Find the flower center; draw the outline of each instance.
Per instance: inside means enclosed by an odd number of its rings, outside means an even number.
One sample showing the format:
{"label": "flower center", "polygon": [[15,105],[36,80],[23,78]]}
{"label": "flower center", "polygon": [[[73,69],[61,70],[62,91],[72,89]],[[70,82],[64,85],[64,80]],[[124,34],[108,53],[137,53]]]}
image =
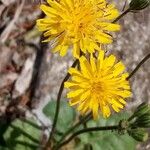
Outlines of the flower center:
{"label": "flower center", "polygon": [[71,10],[69,14],[65,14],[70,18],[69,20],[67,19],[63,20],[65,21],[65,25],[64,28],[67,28],[69,34],[72,33],[73,33],[75,34],[71,36],[73,36],[77,38],[77,37],[80,38],[86,34],[90,31],[90,29],[96,20],[96,10],[92,7],[94,7],[92,3],[90,2],[86,3],[81,1],[81,2],[75,5],[73,10]]}
{"label": "flower center", "polygon": [[93,94],[100,95],[100,93],[104,92],[104,87],[102,82],[93,82],[91,87],[91,91]]}

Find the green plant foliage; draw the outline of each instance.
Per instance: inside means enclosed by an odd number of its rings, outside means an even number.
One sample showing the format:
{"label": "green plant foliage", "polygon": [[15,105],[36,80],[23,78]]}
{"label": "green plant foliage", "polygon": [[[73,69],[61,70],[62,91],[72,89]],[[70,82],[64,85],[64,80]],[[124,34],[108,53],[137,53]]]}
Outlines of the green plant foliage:
{"label": "green plant foliage", "polygon": [[[9,122],[5,123],[7,122],[0,122],[0,146],[1,146],[4,147],[6,146],[6,142],[3,136],[5,132],[6,132],[8,128],[10,123]],[[3,148],[0,147],[0,149],[0,150]]]}
{"label": "green plant foliage", "polygon": [[[77,137],[79,138],[77,146],[76,145],[75,150],[82,150],[84,149],[84,145],[89,144],[92,146],[93,150],[135,150],[136,142],[136,141],[127,134],[122,135],[117,133],[118,132],[112,131],[96,131],[98,132],[93,132],[82,134],[79,136]],[[111,116],[109,119],[105,119],[101,117],[98,121],[90,121],[87,123],[88,127],[103,126],[116,125],[122,119],[123,119],[127,118],[128,114],[124,113],[119,113],[121,114],[116,114]]]}
{"label": "green plant foliage", "polygon": [[[23,122],[18,119],[15,119],[10,125],[7,130],[4,134],[4,140],[5,138],[7,148],[1,147],[0,146],[0,150],[34,150],[40,147],[40,141],[41,131],[30,124]],[[35,125],[35,122],[34,123]]]}
{"label": "green plant foliage", "polygon": [[[57,130],[61,132],[65,132],[68,128],[72,126],[73,120],[75,120],[75,112],[72,107],[70,107],[68,103],[64,100],[62,100],[60,104],[60,110],[58,118],[57,126]],[[44,114],[48,117],[53,120],[54,118],[56,106],[56,101],[50,101],[45,107],[43,110]]]}
{"label": "green plant foliage", "polygon": [[6,147],[0,146],[0,150],[10,150]]}

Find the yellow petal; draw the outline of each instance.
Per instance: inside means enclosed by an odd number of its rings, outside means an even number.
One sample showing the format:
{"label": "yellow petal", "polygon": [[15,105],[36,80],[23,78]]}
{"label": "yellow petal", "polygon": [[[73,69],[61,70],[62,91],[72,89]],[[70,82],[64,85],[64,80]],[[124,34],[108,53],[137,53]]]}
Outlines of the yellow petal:
{"label": "yellow petal", "polygon": [[122,104],[126,104],[126,101],[124,99],[120,98],[118,99]]}
{"label": "yellow petal", "polygon": [[112,108],[117,112],[121,111],[120,110],[116,105],[112,105]]}
{"label": "yellow petal", "polygon": [[82,76],[82,74],[76,69],[71,67],[71,69],[70,67],[68,71],[73,77],[74,75],[78,76]]}
{"label": "yellow petal", "polygon": [[92,76],[91,67],[89,63],[85,57],[83,56],[79,58],[80,65],[81,69],[81,73],[82,72],[84,76],[88,78]]}
{"label": "yellow petal", "polygon": [[116,95],[121,96],[123,98],[131,97],[131,92],[126,90],[122,91],[113,91],[113,90],[110,92]]}
{"label": "yellow petal", "polygon": [[74,0],[64,0],[63,2],[68,5],[68,9],[69,9],[73,10],[74,8]]}
{"label": "yellow petal", "polygon": [[96,50],[100,51],[101,49],[95,42],[91,41],[89,43],[88,50],[90,53],[94,53],[95,49]]}
{"label": "yellow petal", "polygon": [[108,106],[109,105],[104,105],[103,107],[102,114],[103,112],[103,117],[106,118],[108,118],[110,115],[111,114],[110,109]]}
{"label": "yellow petal", "polygon": [[123,105],[116,100],[114,99],[112,99],[111,102],[112,104],[119,108],[123,108]]}
{"label": "yellow petal", "polygon": [[77,89],[79,90],[72,91],[67,94],[67,98],[72,98],[78,96],[85,91],[82,89]]}
{"label": "yellow petal", "polygon": [[88,96],[89,98],[91,93],[90,90],[88,90],[82,94],[80,98],[82,101],[88,98]]}
{"label": "yellow petal", "polygon": [[79,110],[77,111],[81,111],[83,113],[87,110],[88,106],[88,102],[86,101],[82,101],[84,102],[80,103],[77,109]]}
{"label": "yellow petal", "polygon": [[60,5],[61,4],[56,1],[51,0],[47,0],[48,4],[52,7],[60,11],[60,9],[64,8]]}
{"label": "yellow petal", "polygon": [[99,71],[101,69],[103,65],[104,57],[105,52],[104,51],[100,51],[98,56],[97,67]]}
{"label": "yellow petal", "polygon": [[111,23],[102,22],[102,23],[97,24],[102,28],[104,29],[102,30],[113,31],[119,31],[120,29],[120,25]]}
{"label": "yellow petal", "polygon": [[103,44],[107,44],[112,43],[112,38],[110,37],[105,36],[102,34],[97,34],[96,36],[95,34],[95,38],[99,43]]}
{"label": "yellow petal", "polygon": [[75,86],[79,86],[79,84],[75,82],[70,82],[68,81],[64,83],[64,87],[67,88],[74,87]]}
{"label": "yellow petal", "polygon": [[96,101],[98,100],[93,100],[96,102],[92,104],[94,105],[92,107],[93,117],[95,121],[98,117],[98,110],[99,106],[97,102]]}
{"label": "yellow petal", "polygon": [[77,42],[73,44],[73,55],[75,58],[79,58],[80,54],[80,48],[78,43]]}
{"label": "yellow petal", "polygon": [[121,74],[125,69],[125,67],[123,63],[121,62],[120,62],[116,64],[114,68],[115,69],[113,73],[115,77],[116,76],[117,76]]}
{"label": "yellow petal", "polygon": [[96,66],[96,61],[92,54],[90,56],[90,62],[92,69],[92,70],[94,74],[97,69]]}
{"label": "yellow petal", "polygon": [[119,11],[113,7],[115,7],[115,5],[113,4],[109,4],[109,6],[108,4],[105,12],[104,19],[109,20],[111,20],[117,18],[119,15]]}
{"label": "yellow petal", "polygon": [[122,74],[122,79],[126,79],[129,75],[129,73],[126,73]]}
{"label": "yellow petal", "polygon": [[60,50],[62,46],[63,45],[58,45],[56,46],[52,49],[52,53],[53,51],[54,53],[60,51]]}
{"label": "yellow petal", "polygon": [[51,17],[57,15],[58,15],[58,11],[51,7],[44,5],[43,3],[40,7],[40,8],[47,16]]}
{"label": "yellow petal", "polygon": [[79,98],[75,98],[70,100],[69,101],[69,105],[71,106],[78,105],[76,104],[80,103],[80,99]]}
{"label": "yellow petal", "polygon": [[67,51],[69,46],[67,45],[63,45],[61,49],[60,50],[60,56],[62,56],[62,57],[66,55]]}
{"label": "yellow petal", "polygon": [[80,85],[82,83],[83,85],[84,81],[86,83],[88,79],[86,78],[82,75],[83,76],[74,76],[73,75],[72,80],[79,83],[80,81]]}
{"label": "yellow petal", "polygon": [[80,41],[80,47],[82,52],[86,53],[86,49],[82,38]]}
{"label": "yellow petal", "polygon": [[110,56],[106,58],[103,62],[103,68],[106,69],[108,67],[112,67],[114,65],[116,58],[114,55],[110,55]]}

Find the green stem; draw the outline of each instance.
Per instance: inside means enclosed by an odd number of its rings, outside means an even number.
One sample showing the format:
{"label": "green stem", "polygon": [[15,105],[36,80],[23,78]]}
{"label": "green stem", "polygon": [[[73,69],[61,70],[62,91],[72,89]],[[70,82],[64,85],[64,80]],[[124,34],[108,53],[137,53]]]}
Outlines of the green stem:
{"label": "green stem", "polygon": [[117,125],[113,125],[115,126],[111,126],[97,127],[93,127],[80,130],[76,132],[72,135],[65,141],[58,145],[57,146],[55,149],[56,150],[60,149],[61,147],[67,144],[73,139],[77,136],[84,133],[96,131],[100,131],[113,130],[118,130],[119,128],[119,126]]}
{"label": "green stem", "polygon": [[130,8],[129,8],[126,10],[113,21],[112,23],[115,23],[128,13],[130,12]]}
{"label": "green stem", "polygon": [[127,78],[128,81],[139,69],[150,57],[150,53],[147,55],[146,55],[136,67],[130,74]]}
{"label": "green stem", "polygon": [[[60,87],[57,98],[56,107],[56,109],[54,119],[52,126],[52,127],[48,141],[46,145],[46,149],[47,148],[51,146],[51,141],[53,137],[53,136],[57,123],[59,113],[60,103],[61,96],[64,88],[64,83],[69,79],[70,75],[68,72],[67,74],[63,80]],[[71,67],[75,67],[78,63],[78,60],[75,60]]]}
{"label": "green stem", "polygon": [[[139,69],[150,57],[150,53],[144,57],[135,68],[130,74],[127,79],[128,81]],[[134,117],[134,113],[132,116],[128,118],[128,121],[131,121]]]}

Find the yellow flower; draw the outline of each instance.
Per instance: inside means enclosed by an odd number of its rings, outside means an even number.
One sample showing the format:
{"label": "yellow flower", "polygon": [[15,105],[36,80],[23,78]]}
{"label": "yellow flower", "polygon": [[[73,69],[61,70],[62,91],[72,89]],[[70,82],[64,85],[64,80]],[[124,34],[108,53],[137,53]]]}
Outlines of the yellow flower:
{"label": "yellow flower", "polygon": [[87,52],[92,53],[96,50],[100,50],[101,43],[102,44],[108,44],[112,42],[112,36],[107,32],[111,31],[115,31],[120,30],[120,25],[111,23],[111,20],[115,19],[119,14],[118,10],[116,9],[114,4],[109,4],[104,0],[59,0],[59,2],[58,2],[54,0],[47,0],[49,6],[42,4],[40,7],[47,17],[42,19],[38,19],[37,22],[38,29],[45,32],[44,35],[46,38],[45,42],[47,42],[51,40],[53,40],[54,44],[53,52],[57,52],[59,51],[61,56],[67,55],[66,54],[68,49],[73,49],[73,56],[77,58],[79,58],[80,54],[80,50],[85,53]]}
{"label": "yellow flower", "polygon": [[99,112],[100,110],[105,118],[109,117],[111,113],[110,108],[111,107],[117,112],[118,112],[123,108],[126,103],[124,99],[131,96],[129,81],[126,80],[129,74],[124,72],[125,68],[124,64],[121,62],[116,62],[116,58],[114,55],[110,55],[110,56],[105,58],[104,53],[105,52],[101,51],[97,59],[95,58],[91,55],[89,61],[83,56],[79,58],[80,64],[80,70],[74,69],[76,68],[70,68],[69,70],[69,74],[70,72],[72,78],[71,81],[69,81],[65,82],[65,87],[70,89],[69,93],[67,94],[67,98],[71,99],[69,101],[71,106],[77,105],[78,106],[78,110],[83,114],[92,111],[94,119],[98,118]]}

